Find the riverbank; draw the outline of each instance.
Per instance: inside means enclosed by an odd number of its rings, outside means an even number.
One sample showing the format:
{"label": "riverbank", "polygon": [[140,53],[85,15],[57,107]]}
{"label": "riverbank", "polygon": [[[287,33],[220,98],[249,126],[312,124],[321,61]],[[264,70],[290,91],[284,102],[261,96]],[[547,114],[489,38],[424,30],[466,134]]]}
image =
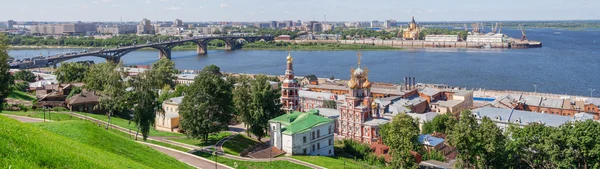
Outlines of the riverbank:
{"label": "riverbank", "polygon": [[[386,46],[362,45],[348,44],[317,44],[310,46],[303,45],[291,44],[287,46],[265,45],[259,45],[247,44],[242,47],[242,50],[288,50],[288,46],[291,50],[304,51],[331,51],[354,50],[403,50],[403,48],[394,47]],[[18,50],[23,49],[99,49],[102,47],[68,46],[39,46],[31,45],[29,46],[12,46],[9,48]],[[197,50],[197,46],[176,46],[171,50],[178,51]],[[225,50],[224,47],[209,46],[208,49],[211,50]],[[142,48],[141,50],[157,50],[152,48]],[[105,48],[116,48],[109,46]]]}

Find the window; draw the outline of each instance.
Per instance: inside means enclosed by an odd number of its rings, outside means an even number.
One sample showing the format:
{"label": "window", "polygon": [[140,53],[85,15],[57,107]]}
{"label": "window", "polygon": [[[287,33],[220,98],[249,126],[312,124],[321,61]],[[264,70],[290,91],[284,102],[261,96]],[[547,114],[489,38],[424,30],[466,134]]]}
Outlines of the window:
{"label": "window", "polygon": [[331,138],[329,140],[329,145],[332,145],[332,141],[333,142]]}
{"label": "window", "polygon": [[306,136],[303,136],[303,143],[306,143]]}
{"label": "window", "polygon": [[303,150],[303,154],[307,154],[307,149],[305,147]]}
{"label": "window", "polygon": [[320,136],[320,130],[317,130],[317,138],[321,137]]}
{"label": "window", "polygon": [[312,147],[312,151],[315,151],[315,145],[313,143]]}
{"label": "window", "polygon": [[320,150],[321,146],[320,148],[320,143],[317,143],[317,149]]}
{"label": "window", "polygon": [[328,134],[331,134],[331,126],[329,126],[328,130]]}
{"label": "window", "polygon": [[315,139],[315,132],[313,130],[311,139]]}
{"label": "window", "polygon": [[330,149],[329,152],[330,156],[332,153]]}

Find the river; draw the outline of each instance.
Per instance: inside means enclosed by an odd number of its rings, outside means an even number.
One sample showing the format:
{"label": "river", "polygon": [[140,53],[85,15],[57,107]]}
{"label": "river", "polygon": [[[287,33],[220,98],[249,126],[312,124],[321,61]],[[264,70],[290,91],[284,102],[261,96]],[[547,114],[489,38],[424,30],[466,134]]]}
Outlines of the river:
{"label": "river", "polygon": [[[543,42],[543,48],[523,49],[410,49],[398,51],[363,51],[362,64],[370,70],[369,77],[371,81],[394,83],[401,83],[405,76],[416,77],[416,82],[443,84],[472,88],[507,90],[534,91],[533,84],[538,84],[537,91],[549,93],[590,96],[589,88],[594,88],[600,90],[600,55],[600,29],[590,29],[574,31],[561,29],[540,28],[527,30],[527,35],[529,39]],[[172,51],[172,58],[178,69],[200,69],[210,64],[215,64],[223,70],[228,72],[257,73],[276,75],[284,74],[287,51],[261,50],[245,50],[231,51],[209,50],[207,55],[198,56],[195,51]],[[357,62],[356,51],[292,51],[295,73],[300,76],[314,74],[320,77],[329,77],[333,75],[335,78],[348,79],[350,67],[356,67]],[[158,59],[158,51],[142,50],[127,54],[122,59],[125,64],[150,64]],[[68,51],[70,49],[23,49],[9,51],[10,56],[22,58],[39,54],[45,55]],[[520,37],[521,33],[517,30],[502,30],[511,37]],[[70,61],[92,60],[97,63],[105,60],[94,57],[83,57]],[[77,51],[83,49],[71,49]]]}

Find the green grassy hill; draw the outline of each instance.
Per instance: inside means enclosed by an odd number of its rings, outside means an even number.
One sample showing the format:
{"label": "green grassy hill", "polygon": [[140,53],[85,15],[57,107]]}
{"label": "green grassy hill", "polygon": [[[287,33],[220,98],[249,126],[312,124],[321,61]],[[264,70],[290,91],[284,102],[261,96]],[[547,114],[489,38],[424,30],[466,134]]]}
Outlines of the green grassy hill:
{"label": "green grassy hill", "polygon": [[155,168],[167,168],[171,169],[178,168],[194,168],[177,160],[155,150],[147,146],[138,143],[114,132],[120,132],[118,131],[114,131],[110,132],[105,130],[104,126],[99,127],[93,123],[86,121],[75,120],[73,121],[69,121],[49,123],[36,123],[34,124],[48,131],[74,140],[108,152],[113,153],[124,158],[130,159],[139,163]]}
{"label": "green grassy hill", "polygon": [[[0,165],[4,168],[192,168],[188,166],[151,149],[120,136],[106,131],[98,132],[103,129],[98,127],[94,128],[92,124],[81,121],[73,121],[38,124],[43,128],[47,128],[47,130],[28,124],[22,123],[4,116],[0,116],[0,148]],[[151,153],[149,157],[141,158],[143,155],[147,155]],[[60,135],[53,132],[61,132]],[[90,141],[92,139],[97,141]]]}

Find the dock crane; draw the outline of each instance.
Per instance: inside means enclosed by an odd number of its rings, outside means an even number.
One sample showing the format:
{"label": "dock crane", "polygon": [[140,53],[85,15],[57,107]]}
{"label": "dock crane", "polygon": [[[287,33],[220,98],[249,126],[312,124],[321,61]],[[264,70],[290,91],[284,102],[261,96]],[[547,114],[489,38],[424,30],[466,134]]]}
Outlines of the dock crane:
{"label": "dock crane", "polygon": [[502,28],[502,22],[499,26],[499,28],[497,33],[499,33],[500,35]]}
{"label": "dock crane", "polygon": [[526,41],[527,39],[526,35],[525,30],[522,25],[519,25],[519,30],[520,28],[522,35],[522,37],[521,41]]}

